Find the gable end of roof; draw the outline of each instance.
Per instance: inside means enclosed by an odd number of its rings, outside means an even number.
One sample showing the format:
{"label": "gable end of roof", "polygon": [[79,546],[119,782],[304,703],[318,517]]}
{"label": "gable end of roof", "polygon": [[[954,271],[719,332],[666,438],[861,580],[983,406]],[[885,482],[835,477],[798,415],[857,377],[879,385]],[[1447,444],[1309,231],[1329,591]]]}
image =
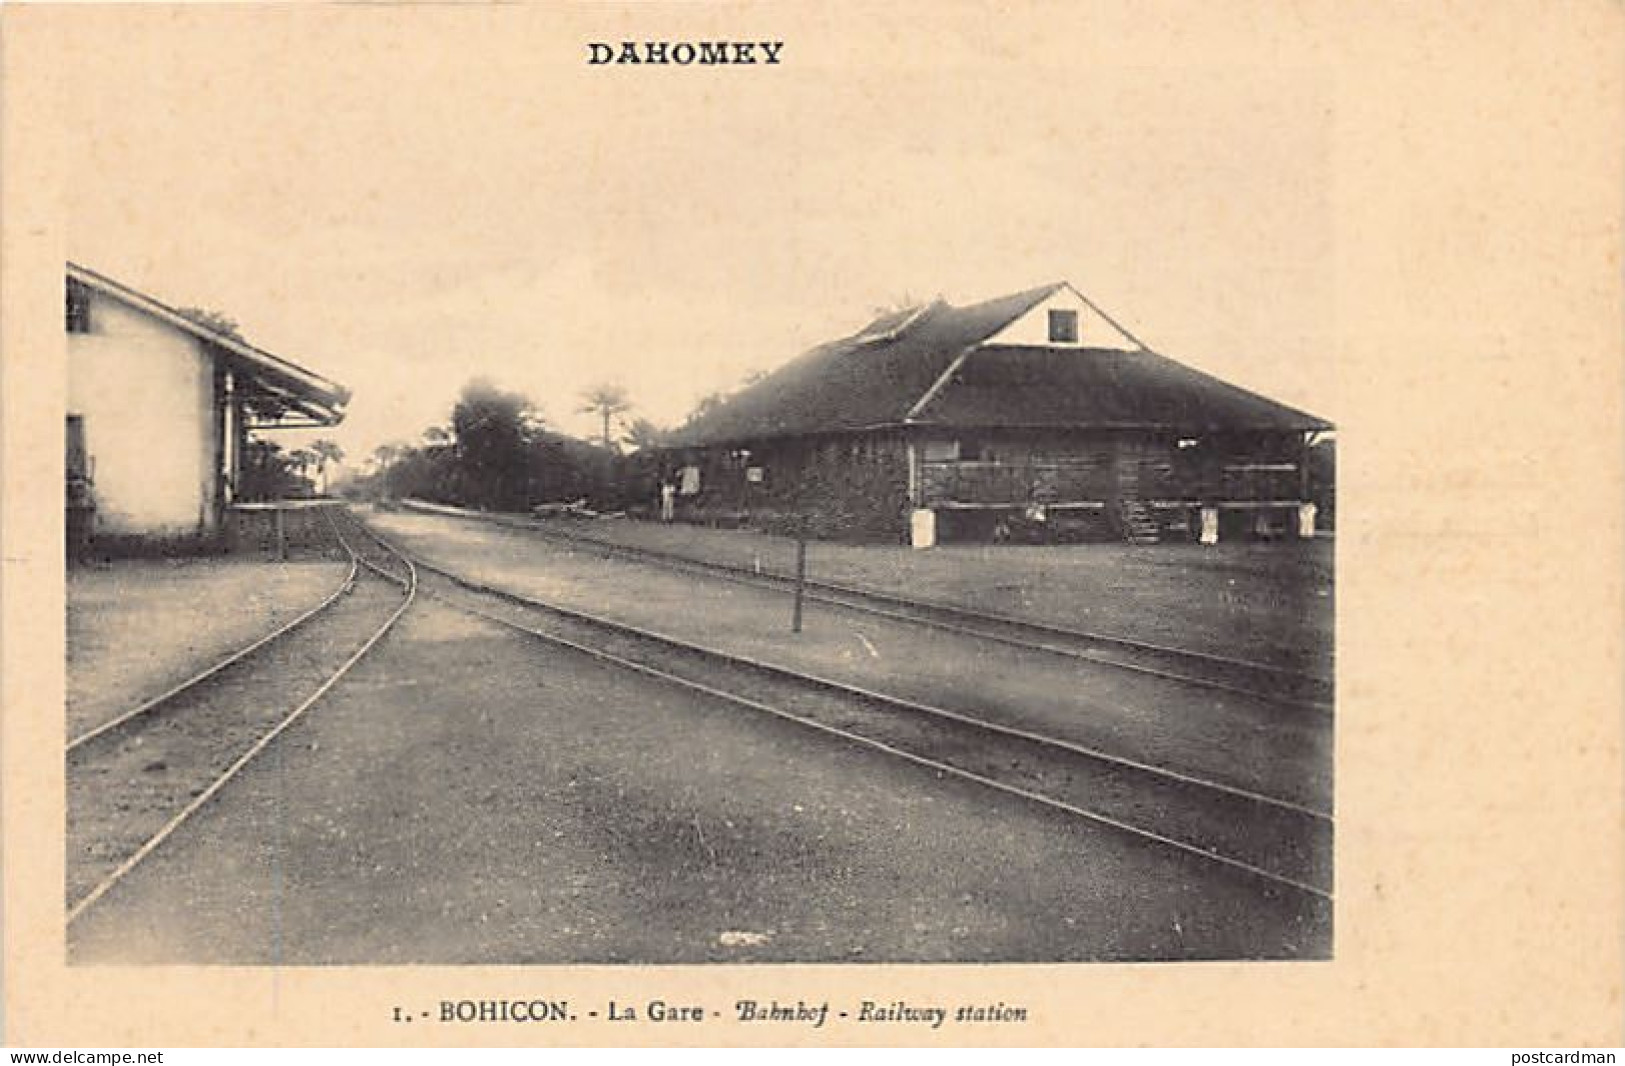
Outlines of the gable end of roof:
{"label": "gable end of roof", "polygon": [[349,389],[292,362],[193,320],[163,302],[81,265],[68,261],[65,266],[68,278],[219,348],[255,370],[290,386],[296,394],[321,408],[326,420],[333,424],[343,419],[343,408],[352,395]]}

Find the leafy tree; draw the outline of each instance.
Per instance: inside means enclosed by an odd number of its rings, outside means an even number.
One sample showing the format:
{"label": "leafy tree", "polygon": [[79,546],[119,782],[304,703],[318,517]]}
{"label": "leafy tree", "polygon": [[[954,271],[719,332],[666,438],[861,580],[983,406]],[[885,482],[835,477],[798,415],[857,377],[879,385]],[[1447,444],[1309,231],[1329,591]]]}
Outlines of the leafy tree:
{"label": "leafy tree", "polygon": [[304,448],[298,448],[287,454],[287,460],[290,466],[303,478],[311,467],[316,465],[317,458],[314,452]]}
{"label": "leafy tree", "polygon": [[640,417],[631,421],[626,434],[626,440],[636,451],[645,451],[658,447],[664,440],[666,431],[647,418]]}
{"label": "leafy tree", "polygon": [[706,417],[725,403],[729,395],[726,391],[716,390],[700,398],[685,420],[685,424],[693,424]]}
{"label": "leafy tree", "polygon": [[[184,307],[176,309],[178,314],[210,330],[243,344],[250,344],[236,320],[221,312],[210,309],[197,307]],[[243,402],[252,420],[274,423],[278,421],[287,413],[288,408],[285,402],[276,397],[262,393],[250,393],[243,396]]]}
{"label": "leafy tree", "polygon": [[303,475],[302,461],[308,461],[309,453],[284,453],[276,443],[252,439],[247,442],[240,471],[237,498],[244,501],[267,501],[302,495],[310,491],[310,483]]}
{"label": "leafy tree", "polygon": [[579,410],[584,413],[597,413],[602,419],[602,432],[601,436],[603,447],[611,450],[615,447],[610,434],[611,419],[631,409],[632,405],[625,389],[619,385],[608,383],[595,386],[582,394],[584,404]]}
{"label": "leafy tree", "polygon": [[529,400],[520,394],[504,391],[479,378],[466,385],[452,413],[457,482],[451,489],[472,505],[508,510],[527,503],[527,452],[535,414]]}
{"label": "leafy tree", "polygon": [[328,488],[328,468],[330,464],[342,463],[345,451],[337,443],[326,439],[318,439],[311,442],[307,449],[313,456],[317,474],[319,491],[325,494]]}
{"label": "leafy tree", "polygon": [[236,320],[218,311],[196,307],[184,307],[176,309],[178,314],[202,326],[242,343],[247,343],[239,324]]}
{"label": "leafy tree", "polygon": [[532,503],[568,502],[585,499],[593,506],[606,509],[619,507],[619,469],[625,461],[621,456],[586,441],[558,433],[542,432],[532,441],[530,459],[529,498]]}
{"label": "leafy tree", "polygon": [[397,443],[386,443],[375,448],[370,457],[370,464],[377,471],[383,471],[400,459],[411,449],[407,446]]}
{"label": "leafy tree", "polygon": [[547,430],[539,413],[524,396],[497,388],[488,381],[476,380],[465,386],[453,410],[449,426],[428,428],[419,445],[389,444],[373,450],[369,472],[345,485],[348,493],[389,498],[411,497],[462,506],[515,510],[543,502],[566,502],[585,499],[598,510],[619,510],[640,498],[628,493],[629,469],[634,461],[587,441]]}

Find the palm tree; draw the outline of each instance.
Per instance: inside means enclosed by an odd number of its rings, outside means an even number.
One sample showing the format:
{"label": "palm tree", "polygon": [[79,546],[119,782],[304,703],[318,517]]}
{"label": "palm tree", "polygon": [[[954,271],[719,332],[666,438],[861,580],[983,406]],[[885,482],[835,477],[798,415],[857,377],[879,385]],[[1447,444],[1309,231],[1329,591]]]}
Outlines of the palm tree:
{"label": "palm tree", "polygon": [[330,464],[342,463],[344,456],[343,449],[335,442],[325,439],[311,441],[309,451],[315,458],[315,464],[319,481],[319,493],[326,495],[328,488],[327,470]]}
{"label": "palm tree", "polygon": [[610,435],[610,423],[612,418],[631,409],[632,405],[625,389],[618,384],[606,383],[591,388],[581,395],[585,403],[579,410],[583,413],[596,413],[602,418],[602,444],[607,449],[613,449],[614,445]]}
{"label": "palm tree", "polygon": [[299,448],[287,453],[286,458],[287,466],[294,474],[303,487],[297,490],[297,494],[302,495],[310,490],[311,484],[307,476],[307,472],[312,466],[316,465],[317,457],[312,451],[306,448]]}

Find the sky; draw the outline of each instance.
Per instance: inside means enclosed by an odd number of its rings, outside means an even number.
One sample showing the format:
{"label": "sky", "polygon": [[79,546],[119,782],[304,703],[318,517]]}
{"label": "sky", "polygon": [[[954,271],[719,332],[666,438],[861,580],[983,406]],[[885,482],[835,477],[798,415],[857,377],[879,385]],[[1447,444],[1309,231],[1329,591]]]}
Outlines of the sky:
{"label": "sky", "polygon": [[[860,326],[880,307],[940,296],[958,304],[1066,279],[1163,354],[1334,420],[1330,88],[1311,66],[1158,66],[1148,50],[1115,49],[1082,8],[1049,9],[1044,34],[967,13],[912,33],[931,47],[915,47],[876,9],[860,35],[804,17],[788,27],[726,8],[584,9],[482,7],[176,8],[117,23],[116,49],[98,36],[94,8],[62,54],[67,256],[171,304],[209,307],[235,318],[250,341],[352,388],[346,421],[330,433],[354,460],[445,420],[462,384],[477,376],[529,395],[553,428],[589,436],[595,429],[580,394],[600,382],[623,385],[641,416],[673,426],[704,396]],[[585,42],[621,39],[634,19],[638,36],[785,38],[782,65],[749,69],[589,68]]]}

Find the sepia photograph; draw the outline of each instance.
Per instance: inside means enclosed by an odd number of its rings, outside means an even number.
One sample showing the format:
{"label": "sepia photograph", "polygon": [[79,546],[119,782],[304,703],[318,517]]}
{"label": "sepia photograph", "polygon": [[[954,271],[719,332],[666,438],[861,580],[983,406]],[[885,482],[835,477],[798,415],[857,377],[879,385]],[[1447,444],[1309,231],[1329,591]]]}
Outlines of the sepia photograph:
{"label": "sepia photograph", "polygon": [[[1081,1036],[1061,1004],[1083,995],[1103,1021],[1142,985],[1219,1020],[1227,982],[1250,1013],[1366,987],[1402,920],[1444,930],[1439,883],[1391,862],[1469,861],[1473,839],[1411,822],[1467,816],[1423,795],[1519,734],[1484,727],[1450,756],[1454,678],[1495,581],[1448,593],[1436,584],[1523,531],[1477,475],[1456,364],[1422,357],[1454,334],[1391,332],[1375,276],[1409,302],[1439,285],[1366,250],[1362,96],[1318,24],[1185,33],[1170,12],[968,3],[834,18],[797,5],[41,5],[7,24],[51,57],[7,60],[11,122],[32,114],[39,152],[12,164],[12,264],[6,298],[30,317],[7,362],[45,354],[25,427],[33,449],[6,494],[31,501],[39,683],[8,699],[9,751],[26,737],[31,806],[8,813],[8,852],[27,839],[22,919],[56,989],[119,989],[131,1014],[173,978],[193,989],[191,1023],[232,1039],[250,1003],[287,1034],[591,1043],[680,1021],[695,1040],[1046,1042]],[[1427,226],[1428,211],[1405,208],[1383,233]],[[1449,452],[1404,436],[1449,425]]]}
{"label": "sepia photograph", "polygon": [[[249,70],[194,96],[208,61],[135,103],[150,128],[130,166],[75,168],[66,237],[66,898],[69,959],[77,963],[365,963],[1054,962],[1328,958],[1333,955],[1334,392],[1316,322],[1326,285],[1269,283],[1326,252],[1326,129],[1316,78],[1236,74],[1193,90],[1130,85],[1062,113],[981,84],[974,106],[919,109],[960,73],[887,102],[798,68],[794,42],[725,42],[667,49],[574,47],[575,74],[608,80],[586,112],[564,121],[499,78],[423,100],[339,66],[275,104],[303,135],[291,151],[203,166],[156,143],[178,111],[230,144],[274,84]],[[713,59],[733,78],[783,79],[771,108],[743,87],[716,102],[717,135],[657,121],[651,95],[718,90],[683,80]],[[119,80],[75,82],[87,153],[105,152]],[[850,115],[838,145],[782,125],[783,96]],[[1137,158],[1134,181],[1086,178],[1100,155]],[[1162,183],[1183,172],[1201,187],[1171,204]],[[159,241],[134,203],[174,220]],[[748,141],[708,174],[720,139]],[[401,65],[487,60],[405,55]],[[966,169],[936,177],[950,152]]]}
{"label": "sepia photograph", "polygon": [[726,392],[707,393],[675,428],[630,416],[644,384],[607,344],[592,368],[628,379],[562,397],[599,422],[596,439],[553,429],[532,398],[474,378],[415,442],[342,445],[330,439],[361,392],[250,345],[220,314],[176,310],[80,265],[68,266],[68,912],[71,956],[83,961],[353,962],[1053,961],[1324,957],[1331,953],[1332,764],[1330,423],[1214,378],[1143,346],[1066,282],[973,304],[904,306]]}

